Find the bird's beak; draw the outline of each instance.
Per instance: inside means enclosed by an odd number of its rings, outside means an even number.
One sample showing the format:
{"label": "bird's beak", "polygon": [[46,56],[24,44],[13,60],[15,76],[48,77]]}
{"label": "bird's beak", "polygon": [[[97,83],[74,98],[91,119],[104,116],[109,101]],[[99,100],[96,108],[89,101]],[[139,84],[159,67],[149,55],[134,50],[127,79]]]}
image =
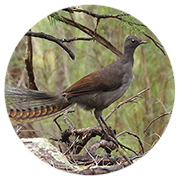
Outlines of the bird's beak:
{"label": "bird's beak", "polygon": [[147,44],[147,42],[142,40],[138,43],[141,44]]}

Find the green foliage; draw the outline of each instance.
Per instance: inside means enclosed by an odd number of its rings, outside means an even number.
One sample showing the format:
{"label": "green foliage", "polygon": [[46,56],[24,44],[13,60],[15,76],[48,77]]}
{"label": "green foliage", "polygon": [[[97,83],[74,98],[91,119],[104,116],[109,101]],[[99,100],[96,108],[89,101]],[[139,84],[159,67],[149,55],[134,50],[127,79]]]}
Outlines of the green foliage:
{"label": "green foliage", "polygon": [[[129,89],[121,99],[113,104],[107,109],[102,112],[104,118],[118,102],[125,100],[129,97],[134,95],[149,86],[150,90],[142,95],[142,99],[138,99],[136,103],[129,103],[125,104],[113,114],[107,122],[111,127],[116,129],[117,133],[126,130],[133,132],[140,136],[147,151],[159,140],[169,120],[170,116],[166,116],[158,120],[149,128],[148,133],[152,136],[148,137],[142,132],[147,126],[156,116],[168,111],[172,110],[174,101],[174,82],[172,68],[169,60],[154,44],[151,40],[144,36],[144,32],[150,35],[158,41],[158,40],[150,30],[139,21],[130,15],[121,11],[107,7],[99,6],[82,6],[80,7],[98,14],[110,14],[122,16],[122,21],[113,18],[101,19],[98,25],[97,32],[109,41],[118,49],[123,53],[123,46],[125,38],[131,34],[136,35],[149,43],[138,48],[135,53],[135,61],[133,70],[135,78]],[[76,56],[76,60],[72,61],[65,51],[61,47],[54,43],[49,41],[37,38],[33,38],[33,63],[36,83],[39,89],[45,91],[53,91],[60,92],[75,82],[82,77],[105,66],[119,58],[99,43],[94,41],[76,41],[66,44]],[[69,13],[62,10],[55,14],[55,19],[49,16],[36,24],[31,30],[35,32],[43,32],[54,36],[58,38],[87,37],[89,36],[78,29],[58,21],[57,19],[62,16],[70,18]],[[17,46],[13,54],[8,68],[8,72],[11,76],[7,78],[9,82],[23,86],[27,83],[27,75],[23,72],[24,66],[24,58],[26,51],[26,40],[24,37]],[[74,123],[77,128],[93,126],[98,125],[92,114],[76,107],[74,113],[68,114],[68,118]],[[59,132],[51,118],[49,119],[35,122],[31,125],[36,129],[40,128],[59,137]],[[86,14],[76,12],[72,14],[75,21],[88,27],[95,30],[96,23],[96,19]],[[136,150],[140,148],[137,139],[128,135],[124,135],[118,138],[122,143]],[[61,117],[59,121],[63,129],[67,128]]]}

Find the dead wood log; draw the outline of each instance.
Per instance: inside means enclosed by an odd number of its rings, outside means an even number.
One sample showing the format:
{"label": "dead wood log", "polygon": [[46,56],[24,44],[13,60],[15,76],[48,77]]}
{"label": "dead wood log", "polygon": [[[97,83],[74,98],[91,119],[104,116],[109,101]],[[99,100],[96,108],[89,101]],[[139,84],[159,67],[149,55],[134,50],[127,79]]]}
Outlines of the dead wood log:
{"label": "dead wood log", "polygon": [[4,140],[3,145],[3,163],[6,164],[22,165],[31,164],[32,166],[36,166],[40,168],[42,168],[53,167],[57,169],[73,170],[76,168],[71,164],[70,164],[66,157],[61,153],[60,153],[58,149],[51,144],[47,139],[41,138],[23,138],[21,139],[14,139],[10,141],[6,140]]}
{"label": "dead wood log", "polygon": [[[110,156],[110,152],[115,149],[115,146],[113,142],[104,140],[99,140],[101,141],[97,141],[87,148],[87,150],[85,147],[85,152],[79,154],[75,154],[69,155],[67,157],[70,162],[80,165],[87,165],[91,164],[102,165],[111,165],[115,164],[120,163],[124,160],[123,159],[122,157],[115,158],[111,158]],[[107,155],[103,157],[96,155],[96,151],[100,148],[104,148],[107,153]]]}
{"label": "dead wood log", "polygon": [[[176,176],[176,171],[175,160],[169,157],[165,159],[158,155],[154,156],[155,160],[158,161],[157,165],[161,166],[153,165],[154,161],[153,156],[145,157],[136,157],[130,158],[134,164],[135,164],[139,167],[136,171],[128,162],[123,162],[120,157],[119,160],[120,164],[108,166],[108,164],[105,166],[100,166],[95,158],[95,154],[93,154],[97,148],[101,147],[105,147],[113,145],[113,143],[108,141],[102,140],[94,144],[89,147],[87,153],[91,152],[90,156],[92,164],[87,166],[83,166],[82,168],[78,166],[68,162],[66,156],[59,152],[60,151],[56,148],[45,139],[41,138],[37,138],[27,139],[13,139],[10,141],[4,139],[3,149],[4,171],[8,171],[9,175],[13,175],[13,173],[20,173],[23,167],[23,171],[26,171],[26,167],[25,169],[24,166],[28,167],[29,165],[36,167],[38,172],[38,168],[47,169],[51,168],[68,175],[96,175],[94,176],[102,175],[106,176],[107,175],[118,175],[116,176],[125,175],[145,175],[143,176],[150,175],[161,175]],[[162,152],[167,149],[173,150],[175,146],[173,144],[161,150],[158,152]],[[111,157],[106,157],[103,159],[107,159],[110,163]],[[82,154],[81,158],[83,158],[83,152]],[[115,164],[112,161],[111,164]],[[162,164],[166,164],[165,166]]]}

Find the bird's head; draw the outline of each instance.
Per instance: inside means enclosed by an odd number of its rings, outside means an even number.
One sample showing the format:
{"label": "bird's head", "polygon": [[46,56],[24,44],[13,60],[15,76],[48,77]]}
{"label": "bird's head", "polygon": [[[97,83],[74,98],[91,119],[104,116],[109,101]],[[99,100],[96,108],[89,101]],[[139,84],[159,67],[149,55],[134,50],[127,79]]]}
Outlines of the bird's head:
{"label": "bird's head", "polygon": [[131,36],[129,36],[126,38],[124,48],[124,52],[129,51],[133,51],[141,44],[146,44],[147,42],[142,40],[135,36],[129,35]]}

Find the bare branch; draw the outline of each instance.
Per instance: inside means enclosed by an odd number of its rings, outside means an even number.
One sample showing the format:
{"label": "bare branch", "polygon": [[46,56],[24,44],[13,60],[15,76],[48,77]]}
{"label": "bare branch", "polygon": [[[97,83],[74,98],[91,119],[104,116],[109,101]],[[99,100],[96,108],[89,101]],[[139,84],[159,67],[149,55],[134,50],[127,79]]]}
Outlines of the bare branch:
{"label": "bare branch", "polygon": [[24,35],[27,36],[31,36],[45,39],[51,41],[52,41],[56,43],[64,49],[74,61],[75,57],[75,56],[73,52],[68,48],[66,48],[68,47],[64,45],[60,39],[56,38],[53,36],[46,34],[42,32],[33,32],[29,31]]}
{"label": "bare branch", "polygon": [[146,33],[143,33],[145,36],[152,40],[155,45],[160,49],[165,56],[166,56],[166,52],[164,50],[162,45],[151,36]]}
{"label": "bare branch", "polygon": [[143,33],[145,36],[152,40],[157,47],[158,47],[162,52],[166,57],[166,53],[164,51],[161,47],[171,50],[172,49],[173,52],[175,57],[176,57],[176,54],[172,43],[172,39],[170,34],[168,30],[163,26],[159,25],[150,25],[152,24],[148,25],[143,24],[132,22],[126,21],[130,26],[134,25],[138,26],[147,27],[154,28],[158,28],[163,30],[167,33],[170,40],[170,44],[171,49],[169,48],[164,45],[153,38],[153,37],[148,34],[144,32]]}
{"label": "bare branch", "polygon": [[71,13],[78,12],[82,12],[91,16],[95,18],[101,19],[102,18],[116,18],[120,20],[123,19],[120,17],[124,15],[123,14],[119,14],[115,15],[107,14],[103,15],[97,14],[93,12],[80,8],[66,8],[62,10],[67,11]]}
{"label": "bare branch", "polygon": [[70,16],[73,21],[74,21],[74,19],[72,15],[72,13],[69,13]]}
{"label": "bare branch", "polygon": [[50,15],[53,18],[58,19],[56,20],[63,22],[67,24],[75,27],[79,29],[92,37],[97,41],[107,48],[109,49],[114,53],[120,57],[122,56],[122,53],[117,49],[108,41],[104,38],[94,31],[90,29],[89,28],[82,25],[65,17],[61,16],[57,16],[59,15],[56,13],[54,13]]}
{"label": "bare branch", "polygon": [[[99,24],[100,19],[114,18],[127,23],[131,26],[133,25],[147,27],[160,28],[164,29],[167,33],[169,37],[170,41],[170,45],[172,49],[174,54],[175,54],[175,51],[173,46],[172,43],[171,37],[169,33],[166,28],[162,27],[163,26],[147,25],[141,24],[133,22],[129,22],[129,21],[123,19],[123,16],[138,15],[147,15],[154,16],[159,14],[172,13],[176,13],[176,10],[166,10],[150,13],[152,12],[143,12],[133,13],[135,12],[129,13],[124,13],[115,15],[111,14],[105,14],[101,15],[84,9],[78,8],[60,7],[56,7],[54,8],[58,9],[70,12],[70,13],[77,12],[82,12],[91,16],[95,18],[97,18],[97,23],[95,28],[95,32],[96,32],[98,24]],[[167,48],[167,47],[157,41],[151,36],[146,33],[143,33],[145,36],[152,40],[157,47],[161,50],[164,55],[167,55],[161,47],[163,47]]]}
{"label": "bare branch", "polygon": [[148,126],[147,126],[143,132],[145,133],[150,126],[156,121],[162,117],[164,117],[164,116],[172,114],[172,111],[168,112],[162,114],[158,116],[150,122]]}
{"label": "bare branch", "polygon": [[94,38],[80,37],[75,37],[73,38],[69,38],[63,39],[65,38],[59,39],[59,40],[63,42],[70,43],[68,42],[78,41],[76,40],[90,41],[94,39]]}
{"label": "bare branch", "polygon": [[154,16],[160,14],[175,13],[176,13],[176,10],[172,9],[174,10],[166,10],[154,12],[153,13],[149,12],[143,12],[133,13],[135,12],[131,13],[124,13],[115,15],[109,14],[102,14],[104,15],[97,14],[93,12],[83,9],[79,8],[75,8],[63,7],[59,7],[55,6],[57,7],[53,6],[57,9],[64,10],[62,11],[67,11],[71,13],[76,12],[82,12],[91,16],[95,18],[101,19],[102,18],[120,18],[122,16],[138,15],[147,15]]}
{"label": "bare branch", "polygon": [[129,131],[124,131],[116,135],[116,137],[120,136],[126,133],[133,136],[137,138],[141,147],[141,150],[144,155],[144,148],[141,140],[139,136],[138,135],[133,133]]}
{"label": "bare branch", "polygon": [[[32,41],[30,36],[28,36],[27,39],[27,43],[26,54],[25,63],[28,76],[29,80],[28,88],[30,89],[37,90],[38,90],[38,89],[35,83],[34,79],[35,79],[33,71],[33,62],[32,64],[33,54]],[[31,30],[28,31],[31,32]]]}
{"label": "bare branch", "polygon": [[141,94],[151,89],[149,87],[143,90],[137,94],[131,97],[124,101],[119,103],[116,107],[114,107],[110,113],[103,119],[106,121],[119,107],[126,103],[131,102],[138,98],[138,96],[139,98]]}
{"label": "bare branch", "polygon": [[[101,36],[97,33],[97,29],[100,19],[111,18],[115,18],[119,20],[123,21],[127,23],[131,26],[134,25],[146,27],[144,24],[134,23],[136,22],[130,22],[126,20],[123,19],[123,16],[128,15],[130,14],[119,14],[115,15],[109,14],[100,15],[87,10],[86,10],[79,8],[67,8],[62,10],[67,11],[71,13],[76,12],[82,12],[91,16],[98,19],[97,20],[96,26],[94,31],[93,31],[86,27],[72,20],[66,18],[62,16],[57,16],[57,13],[54,13],[50,15],[52,17],[58,19],[58,20],[68,24],[77,28],[78,28],[92,37],[100,43],[112,51],[112,52],[121,57],[122,55],[122,53],[120,52],[111,44]],[[164,55],[166,55],[166,53],[164,50],[162,45],[151,36],[144,32],[143,33],[144,35],[153,41],[154,44],[161,50]],[[140,31],[137,27],[136,29],[139,31]]]}

